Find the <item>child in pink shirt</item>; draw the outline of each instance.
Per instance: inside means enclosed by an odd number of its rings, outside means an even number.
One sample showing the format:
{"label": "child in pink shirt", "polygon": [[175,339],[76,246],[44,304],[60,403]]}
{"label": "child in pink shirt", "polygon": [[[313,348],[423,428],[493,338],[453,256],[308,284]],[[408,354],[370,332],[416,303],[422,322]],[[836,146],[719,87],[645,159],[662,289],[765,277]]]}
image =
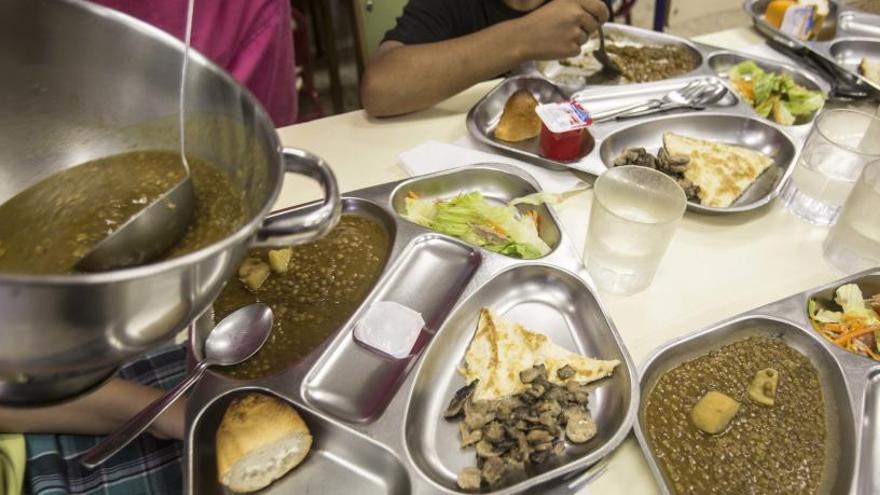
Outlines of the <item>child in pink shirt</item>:
{"label": "child in pink shirt", "polygon": [[[291,27],[290,5],[288,0],[194,0],[192,46],[223,68],[249,89],[268,111],[277,128],[294,123],[297,116],[297,100],[294,69],[294,51]],[[180,39],[184,38],[188,0],[92,0],[97,3],[116,9],[158,27]]]}

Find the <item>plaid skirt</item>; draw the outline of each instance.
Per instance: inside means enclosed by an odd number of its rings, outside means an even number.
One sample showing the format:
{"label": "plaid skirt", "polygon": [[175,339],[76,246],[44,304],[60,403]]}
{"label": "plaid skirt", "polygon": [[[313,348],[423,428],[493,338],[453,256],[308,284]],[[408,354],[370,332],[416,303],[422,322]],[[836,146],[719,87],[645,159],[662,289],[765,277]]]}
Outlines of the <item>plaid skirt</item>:
{"label": "plaid skirt", "polygon": [[[101,437],[81,435],[33,434],[26,435],[27,460],[24,493],[40,495],[77,494],[104,495],[118,495],[178,494],[183,492],[182,457],[182,442],[174,440],[159,440],[146,432],[104,464],[94,469],[86,469],[76,459],[87,450],[97,444]],[[150,352],[138,359],[123,366],[117,374],[120,378],[167,390],[181,381],[186,372],[186,352],[184,347],[177,345]]]}

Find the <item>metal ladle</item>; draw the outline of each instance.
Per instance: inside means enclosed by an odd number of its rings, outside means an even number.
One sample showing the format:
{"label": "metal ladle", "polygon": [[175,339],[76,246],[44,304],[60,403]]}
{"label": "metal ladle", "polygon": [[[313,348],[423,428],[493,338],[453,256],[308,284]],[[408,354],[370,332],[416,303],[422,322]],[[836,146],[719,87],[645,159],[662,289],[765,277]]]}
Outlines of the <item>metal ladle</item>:
{"label": "metal ladle", "polygon": [[180,241],[186,233],[194,216],[195,204],[195,196],[191,176],[187,170],[185,178],[161,196],[134,215],[94,246],[75,266],[77,271],[97,272],[139,265],[157,258],[166,252]]}
{"label": "metal ladle", "polygon": [[147,429],[151,424],[179,398],[202,378],[208,367],[215,366],[230,366],[247,360],[261,348],[269,336],[273,322],[272,310],[264,304],[257,303],[240,308],[223,319],[209,334],[205,343],[205,356],[182,382],[157,399],[120,428],[85,453],[79,460],[86,467],[93,468],[103,463],[118,452]]}
{"label": "metal ladle", "polygon": [[191,41],[194,0],[189,0],[188,4],[179,94],[179,132],[181,161],[185,172],[184,178],[161,196],[131,217],[90,249],[86,254],[75,266],[75,270],[90,272],[104,271],[143,264],[158,258],[178,243],[185,235],[193,219],[196,202],[190,167],[186,159],[185,132],[185,106],[186,87]]}

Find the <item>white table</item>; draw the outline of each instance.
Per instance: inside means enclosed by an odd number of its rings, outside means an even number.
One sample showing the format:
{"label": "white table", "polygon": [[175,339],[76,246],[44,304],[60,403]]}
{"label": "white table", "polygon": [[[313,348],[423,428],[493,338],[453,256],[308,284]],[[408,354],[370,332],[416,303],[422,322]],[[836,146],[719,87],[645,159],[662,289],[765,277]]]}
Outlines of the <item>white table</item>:
{"label": "white table", "polygon": [[[648,290],[628,297],[601,295],[636,365],[640,366],[654,349],[668,340],[733,315],[820,284],[829,282],[844,275],[823,259],[820,247],[828,228],[812,226],[786,213],[775,201],[772,205],[755,212],[731,216],[706,216],[687,214],[677,231],[652,285]],[[489,81],[475,86],[429,110],[391,119],[371,119],[361,110],[278,130],[284,144],[307,149],[326,159],[333,167],[343,192],[407,177],[398,165],[398,154],[431,139],[452,142],[465,135],[465,112],[498,81]],[[592,494],[651,494],[660,492],[634,437],[630,436],[612,456],[607,472],[589,486]],[[556,208],[566,228],[581,249],[584,242],[592,192],[587,190]],[[740,28],[698,37],[696,41],[736,50],[761,42],[762,38],[750,29]],[[316,188],[303,186],[304,182],[288,178],[277,206],[288,206],[316,196]]]}

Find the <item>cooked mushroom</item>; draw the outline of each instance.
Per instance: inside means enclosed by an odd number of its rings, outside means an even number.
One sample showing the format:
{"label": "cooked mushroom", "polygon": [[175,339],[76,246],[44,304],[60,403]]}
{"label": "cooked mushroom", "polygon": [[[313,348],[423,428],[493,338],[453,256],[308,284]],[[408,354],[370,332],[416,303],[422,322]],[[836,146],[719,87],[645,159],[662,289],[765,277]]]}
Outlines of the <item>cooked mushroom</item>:
{"label": "cooked mushroom", "polygon": [[566,423],[567,422],[574,420],[576,420],[584,414],[585,414],[583,407],[575,405],[567,407],[562,413]]}
{"label": "cooked mushroom", "polygon": [[495,448],[491,443],[484,439],[483,439],[476,443],[476,453],[479,457],[486,458],[491,458],[500,456],[500,451],[496,450]]}
{"label": "cooked mushroom", "polygon": [[506,466],[504,461],[496,457],[488,458],[483,464],[481,472],[482,479],[491,485],[493,485],[500,481],[505,472]]}
{"label": "cooked mushroom", "polygon": [[449,405],[444,413],[444,418],[449,419],[458,416],[462,411],[465,403],[472,395],[476,387],[478,380],[474,380],[473,382],[457,390]]}
{"label": "cooked mushroom", "polygon": [[529,384],[538,379],[542,377],[546,379],[546,370],[545,365],[541,364],[524,370],[520,371],[519,375],[521,382],[525,384]]}
{"label": "cooked mushroom", "polygon": [[525,391],[527,395],[537,399],[541,397],[545,393],[546,389],[544,385],[538,383],[534,384]]}
{"label": "cooked mushroom", "polygon": [[539,417],[539,423],[547,427],[554,427],[557,423],[557,415],[551,413],[551,412],[547,411],[540,414]]}
{"label": "cooked mushroom", "polygon": [[548,442],[544,443],[538,444],[534,446],[534,450],[539,451],[541,451],[552,450],[553,446],[553,442]]}
{"label": "cooked mushroom", "polygon": [[471,491],[475,491],[480,489],[481,481],[481,470],[475,467],[470,466],[464,468],[458,473],[457,480],[457,484],[462,490]]}
{"label": "cooked mushroom", "polygon": [[579,415],[572,416],[566,424],[566,436],[572,443],[584,443],[596,435],[597,431],[597,426],[588,413],[583,412]]}
{"label": "cooked mushroom", "polygon": [[558,386],[554,386],[544,394],[543,398],[546,400],[551,401],[561,402],[565,400],[566,392],[564,388]]}
{"label": "cooked mushroom", "polygon": [[[546,367],[540,365],[520,372],[520,380],[527,385],[523,391],[513,396],[491,401],[473,401],[473,384],[457,391],[446,412],[447,417],[462,417],[459,424],[462,446],[474,445],[483,486],[495,487],[500,484],[510,484],[518,477],[524,477],[533,472],[533,467],[550,463],[565,452],[566,440],[582,444],[596,435],[597,428],[587,409],[590,387],[572,379],[577,373],[570,365],[555,370],[556,376],[563,384],[548,382]],[[479,488],[480,484],[475,481],[475,470],[459,472],[459,486],[466,485],[470,491]]]}
{"label": "cooked mushroom", "polygon": [[497,421],[493,421],[486,427],[484,435],[487,440],[492,443],[497,443],[505,439],[506,435],[505,430],[501,423]]}
{"label": "cooked mushroom", "polygon": [[494,412],[491,411],[487,401],[466,401],[464,407],[465,417],[464,422],[469,429],[478,429],[487,424],[495,418]]}
{"label": "cooked mushroom", "polygon": [[552,442],[553,438],[548,431],[541,429],[533,429],[526,434],[526,438],[531,445],[533,445],[545,443]]}
{"label": "cooked mushroom", "polygon": [[577,372],[569,365],[567,364],[561,368],[557,369],[557,377],[561,380],[566,380],[574,376]]}
{"label": "cooked mushroom", "polygon": [[550,459],[553,454],[552,449],[539,451],[537,450],[532,451],[529,455],[529,460],[532,464],[539,465],[546,463]]}
{"label": "cooked mushroom", "polygon": [[561,455],[564,453],[565,449],[565,445],[564,441],[560,440],[558,440],[553,442],[553,445],[552,452],[557,455]]}
{"label": "cooked mushroom", "polygon": [[549,400],[545,400],[537,404],[537,411],[540,413],[549,413],[555,416],[559,415],[562,411],[562,408],[557,401]]}
{"label": "cooked mushroom", "polygon": [[459,423],[460,442],[460,446],[463,448],[474,444],[481,440],[483,436],[482,431],[479,429],[469,430],[463,421]]}

